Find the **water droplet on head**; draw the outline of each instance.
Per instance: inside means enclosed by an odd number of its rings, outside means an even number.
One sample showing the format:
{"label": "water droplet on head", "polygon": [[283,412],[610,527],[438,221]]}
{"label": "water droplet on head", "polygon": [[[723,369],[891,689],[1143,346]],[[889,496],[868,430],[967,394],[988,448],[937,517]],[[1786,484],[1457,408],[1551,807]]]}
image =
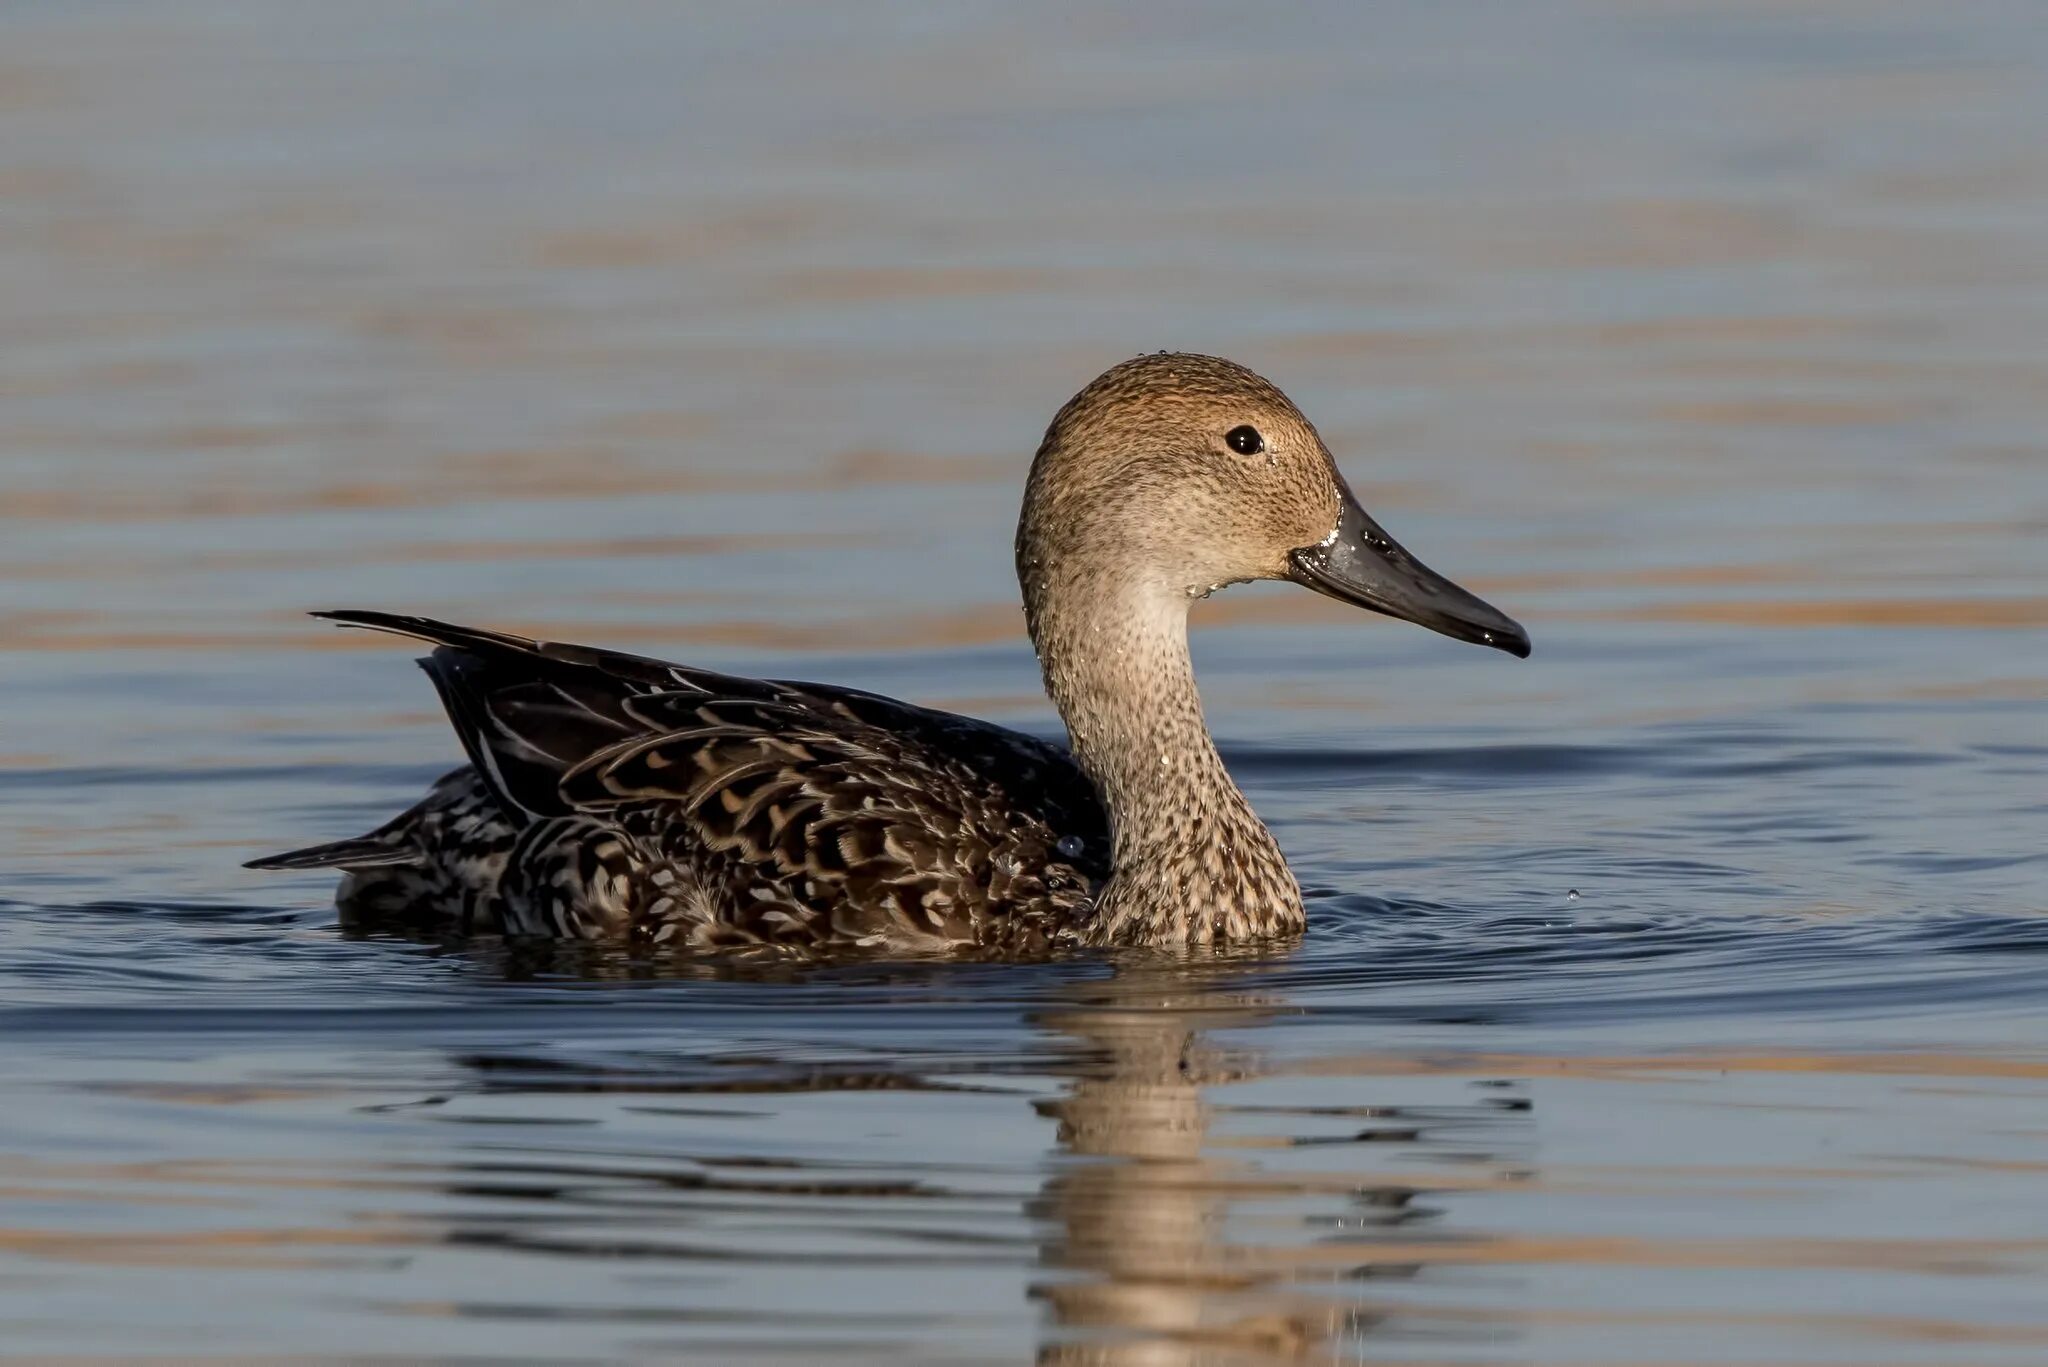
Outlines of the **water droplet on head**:
{"label": "water droplet on head", "polygon": [[1576,888],[1568,889],[1566,896],[1568,901],[1575,901],[1581,898],[1580,892]]}
{"label": "water droplet on head", "polygon": [[1481,632],[1481,639],[1483,644],[1492,645],[1494,642],[1494,634],[1490,632]]}

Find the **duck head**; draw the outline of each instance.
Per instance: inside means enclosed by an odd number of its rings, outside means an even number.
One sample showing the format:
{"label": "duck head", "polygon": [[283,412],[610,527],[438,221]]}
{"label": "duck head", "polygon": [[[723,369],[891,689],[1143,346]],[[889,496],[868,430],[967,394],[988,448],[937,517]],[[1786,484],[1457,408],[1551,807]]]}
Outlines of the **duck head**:
{"label": "duck head", "polygon": [[1335,599],[1526,658],[1530,639],[1515,620],[1415,559],[1359,505],[1313,425],[1275,385],[1227,359],[1161,352],[1119,364],[1090,383],[1058,413],[1034,461],[1019,531],[1018,556],[1028,604],[1044,601],[1063,578],[1085,570],[1098,593],[1113,583],[1151,597],[1193,599],[1231,583],[1263,579],[1292,581]]}

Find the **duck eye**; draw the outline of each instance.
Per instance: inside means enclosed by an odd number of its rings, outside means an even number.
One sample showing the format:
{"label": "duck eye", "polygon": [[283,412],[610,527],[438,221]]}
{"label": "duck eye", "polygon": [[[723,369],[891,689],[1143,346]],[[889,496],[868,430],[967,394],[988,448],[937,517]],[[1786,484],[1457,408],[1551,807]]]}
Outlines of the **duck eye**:
{"label": "duck eye", "polygon": [[1251,455],[1261,453],[1266,447],[1262,436],[1253,426],[1241,425],[1230,430],[1225,437],[1226,442],[1233,451],[1243,455]]}

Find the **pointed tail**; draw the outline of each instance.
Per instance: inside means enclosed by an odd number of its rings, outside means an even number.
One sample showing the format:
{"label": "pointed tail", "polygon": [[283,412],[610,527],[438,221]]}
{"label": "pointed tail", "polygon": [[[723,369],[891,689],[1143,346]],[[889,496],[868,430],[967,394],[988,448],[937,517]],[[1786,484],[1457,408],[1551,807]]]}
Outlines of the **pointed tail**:
{"label": "pointed tail", "polygon": [[394,843],[384,831],[365,836],[321,844],[248,861],[242,867],[258,870],[299,870],[321,868],[369,868],[402,865],[419,861],[419,851],[408,843]]}

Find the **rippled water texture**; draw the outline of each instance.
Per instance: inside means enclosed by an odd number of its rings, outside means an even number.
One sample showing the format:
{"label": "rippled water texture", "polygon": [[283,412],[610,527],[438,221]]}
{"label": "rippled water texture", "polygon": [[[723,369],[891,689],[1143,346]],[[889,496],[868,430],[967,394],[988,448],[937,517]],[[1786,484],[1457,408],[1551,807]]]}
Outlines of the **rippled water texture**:
{"label": "rippled water texture", "polygon": [[[713,1362],[2036,1364],[2048,1360],[2048,250],[2048,28],[2032,3],[1173,6],[80,4],[0,8],[0,1340],[7,1354]],[[1016,611],[1008,544],[1024,464],[1054,406],[1109,362],[1164,346],[1228,352],[1291,390],[1394,534],[1529,623],[1538,649],[1525,664],[1279,590],[1235,590],[1200,609],[1195,653],[1225,753],[1312,890],[1312,933],[1278,958],[738,970],[344,936],[321,877],[243,874],[241,859],[372,825],[457,755],[404,650],[306,621],[313,606],[411,609],[776,675],[833,678],[1052,731]]]}

